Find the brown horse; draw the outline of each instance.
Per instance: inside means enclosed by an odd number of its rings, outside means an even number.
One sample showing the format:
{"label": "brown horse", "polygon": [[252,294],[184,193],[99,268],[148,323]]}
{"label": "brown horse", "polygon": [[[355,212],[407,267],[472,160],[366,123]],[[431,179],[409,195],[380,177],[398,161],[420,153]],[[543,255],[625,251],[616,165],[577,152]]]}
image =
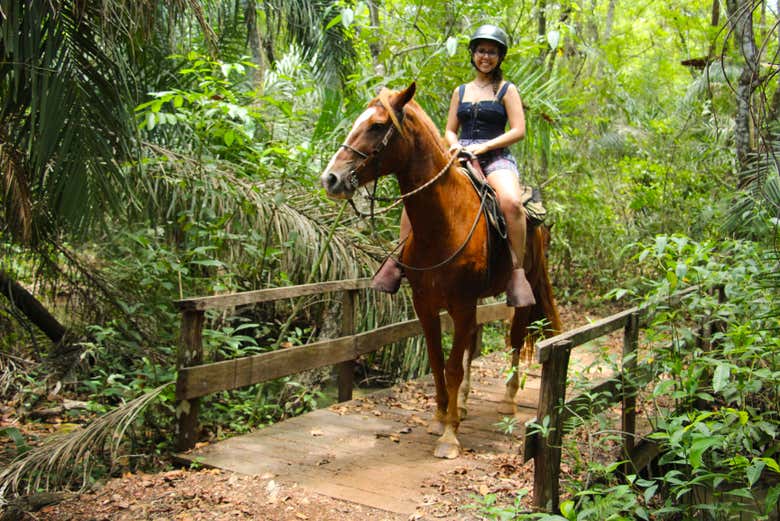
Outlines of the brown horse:
{"label": "brown horse", "polygon": [[[488,236],[491,232],[484,216],[480,216],[480,200],[470,182],[459,170],[433,122],[412,98],[416,88],[414,83],[400,93],[384,89],[354,123],[349,134],[322,174],[321,181],[331,198],[350,199],[357,188],[381,176],[392,174],[396,176],[413,230],[403,248],[401,262],[408,267],[405,273],[412,289],[414,307],[423,329],[435,384],[437,410],[429,431],[440,435],[434,453],[437,457],[454,458],[460,454],[460,444],[456,435],[465,398],[468,393],[468,372],[476,341],[476,310],[478,299],[499,294],[506,288],[512,266],[511,255],[506,241],[493,241],[492,255],[488,258]],[[560,323],[546,269],[545,253],[546,239],[541,228],[528,232],[528,246],[524,265],[538,304],[534,307],[516,309],[511,329],[511,341],[514,348],[513,363],[517,363],[518,351],[523,345],[530,321],[545,317],[551,330],[560,330]],[[454,323],[452,350],[446,362],[443,355],[439,311],[446,308]],[[514,399],[517,388],[517,376],[515,371],[508,384],[501,411],[514,412]]]}

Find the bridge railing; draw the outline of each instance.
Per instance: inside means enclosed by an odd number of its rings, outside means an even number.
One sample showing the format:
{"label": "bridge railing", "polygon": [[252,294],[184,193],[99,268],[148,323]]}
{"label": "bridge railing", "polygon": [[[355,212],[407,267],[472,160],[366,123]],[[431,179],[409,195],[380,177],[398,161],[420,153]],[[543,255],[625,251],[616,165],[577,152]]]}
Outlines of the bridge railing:
{"label": "bridge railing", "polygon": [[[370,279],[354,279],[179,300],[174,303],[182,313],[176,393],[178,421],[177,450],[187,450],[195,446],[200,398],[211,393],[238,388],[326,366],[338,365],[338,401],[351,400],[354,362],[360,356],[399,341],[422,334],[419,320],[407,320],[359,333],[355,329],[359,292],[370,287]],[[567,420],[575,416],[585,418],[616,403],[622,403],[621,417],[624,455],[636,468],[642,468],[653,448],[635,446],[637,373],[636,353],[640,329],[649,323],[653,312],[649,306],[632,308],[542,341],[536,345],[537,359],[542,365],[537,417],[527,423],[523,449],[525,460],[534,459],[534,506],[547,511],[557,511],[559,506],[559,482],[562,440]],[[341,292],[342,318],[340,337],[224,361],[204,364],[202,336],[206,310],[231,308],[333,292]],[[569,357],[572,349],[623,328],[622,368],[620,373],[594,386],[588,391],[566,402],[566,386]],[[483,324],[512,317],[512,309],[501,303],[478,306],[477,318],[480,332]],[[687,295],[699,291],[700,287],[691,287],[670,297],[668,304],[674,305]],[[452,331],[452,322],[448,315],[441,314],[442,326],[445,331]],[[717,288],[720,300],[724,299],[723,288]],[[592,403],[592,396],[601,396],[598,404]],[[536,426],[544,423],[544,436]]]}
{"label": "bridge railing", "polygon": [[[182,299],[175,302],[182,315],[177,362],[178,373],[176,389],[178,434],[176,446],[181,452],[195,446],[201,396],[221,391],[235,389],[326,366],[338,366],[338,399],[343,402],[352,398],[354,361],[360,356],[405,339],[423,334],[419,320],[407,320],[359,333],[355,331],[356,314],[359,307],[358,294],[370,287],[370,279],[365,278],[268,289],[215,296]],[[203,331],[206,310],[231,308],[334,292],[341,294],[342,316],[340,337],[239,358],[204,364]],[[478,306],[477,314],[478,325],[511,317],[512,309],[501,303]],[[442,326],[445,331],[452,331],[452,322],[448,315],[441,314]]]}
{"label": "bridge railing", "polygon": [[[617,403],[622,403],[621,426],[624,458],[629,462],[625,468],[627,473],[643,468],[659,449],[649,441],[640,446],[636,444],[636,384],[641,378],[637,364],[637,351],[640,329],[648,324],[654,315],[650,306],[631,308],[608,317],[539,342],[536,346],[537,359],[542,365],[537,417],[526,423],[523,453],[525,461],[534,459],[534,507],[553,513],[559,509],[559,479],[563,436],[566,432],[567,421],[574,416],[585,419]],[[588,342],[623,328],[622,368],[620,373],[597,384],[566,402],[567,371],[571,350]],[[676,307],[684,297],[701,290],[698,285],[673,294],[665,304]],[[720,301],[726,300],[723,287],[714,288]]]}

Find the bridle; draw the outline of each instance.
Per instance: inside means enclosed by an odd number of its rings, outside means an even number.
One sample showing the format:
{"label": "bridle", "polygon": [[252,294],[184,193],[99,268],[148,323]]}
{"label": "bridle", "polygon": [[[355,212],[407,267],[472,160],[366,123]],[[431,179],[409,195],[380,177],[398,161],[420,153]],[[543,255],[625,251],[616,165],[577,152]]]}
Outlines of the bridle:
{"label": "bridle", "polygon": [[[357,190],[359,186],[359,181],[357,174],[370,162],[387,147],[395,132],[395,126],[391,123],[384,136],[381,141],[377,142],[373,149],[370,153],[366,153],[359,150],[346,143],[342,143],[339,147],[347,150],[360,157],[363,160],[357,165],[351,169],[347,176],[346,183],[348,189]],[[381,165],[381,157],[376,163],[376,173],[374,191],[376,190],[376,181],[379,176]],[[399,125],[403,120],[403,111],[399,120]]]}
{"label": "bridle", "polygon": [[[356,214],[362,217],[370,217],[372,221],[376,214],[387,212],[402,202],[407,198],[418,193],[434,183],[449,170],[459,154],[456,150],[445,165],[437,174],[420,186],[394,199],[380,198],[375,196],[381,165],[381,156],[375,161],[376,169],[376,174],[372,191],[368,195],[370,202],[370,214],[365,214],[358,209],[350,197],[349,202]],[[391,123],[383,138],[376,144],[370,153],[366,153],[346,143],[342,143],[340,147],[360,157],[362,161],[348,172],[346,183],[348,188],[355,190],[359,189],[359,181],[357,174],[369,163],[385,149],[394,135],[396,127]],[[417,271],[427,271],[442,267],[453,261],[463,250],[470,240],[475,231],[486,202],[486,192],[482,192],[480,199],[480,207],[465,240],[452,254],[442,261],[430,266],[422,267],[417,267],[405,264],[396,258],[396,262],[405,269]],[[375,201],[393,201],[391,205],[378,212],[373,211]],[[402,246],[405,240],[394,248],[390,255]],[[400,112],[399,125],[403,122],[404,113]]]}
{"label": "bridle", "polygon": [[[366,189],[367,197],[371,204],[370,213],[361,212],[350,198],[349,202],[356,214],[362,217],[369,217],[373,220],[375,215],[387,212],[402,203],[405,199],[418,193],[437,181],[443,175],[447,172],[458,156],[457,152],[452,154],[449,160],[437,174],[420,186],[395,198],[376,197],[377,184],[381,167],[381,156],[376,162],[376,174],[371,192]],[[396,127],[391,124],[381,141],[377,142],[373,150],[368,154],[344,142],[339,146],[362,158],[361,162],[350,170],[345,183],[348,189],[357,190],[359,186],[359,180],[356,174],[361,170],[381,152],[385,149],[392,138]],[[392,202],[389,206],[374,212],[374,202]],[[404,115],[403,110],[399,115],[399,125],[403,123]]]}

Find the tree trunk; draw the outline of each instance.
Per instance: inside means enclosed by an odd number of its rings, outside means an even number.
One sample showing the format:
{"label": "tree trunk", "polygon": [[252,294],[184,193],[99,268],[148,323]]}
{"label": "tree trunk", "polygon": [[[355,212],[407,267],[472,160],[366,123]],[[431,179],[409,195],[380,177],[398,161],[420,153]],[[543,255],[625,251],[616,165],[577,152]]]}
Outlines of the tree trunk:
{"label": "tree trunk", "polygon": [[546,32],[547,34],[546,8],[547,5],[546,0],[538,0],[537,25],[537,29],[538,41],[542,42],[539,57],[539,63],[544,64],[549,50],[549,46],[547,43]]}
{"label": "tree trunk", "polygon": [[11,303],[13,307],[19,310],[49,338],[56,344],[62,340],[67,330],[46,309],[36,298],[17,282],[12,279],[4,270],[0,269],[0,294],[4,295]]}
{"label": "tree trunk", "polygon": [[711,13],[711,26],[716,27],[720,24],[720,0],[713,0],[712,8]]}
{"label": "tree trunk", "polygon": [[265,67],[264,58],[257,19],[257,9],[256,0],[247,0],[245,8],[245,20],[247,31],[247,44],[250,50],[254,62],[257,66],[254,76],[257,84],[260,84],[263,76],[263,72]]}
{"label": "tree trunk", "polygon": [[[752,103],[753,94],[759,82],[758,73],[758,53],[754,39],[751,0],[727,0],[728,17],[734,33],[736,46],[744,61],[737,87],[737,109],[735,121],[735,136],[736,154],[740,172],[744,171],[749,167],[750,155],[754,148],[754,141],[751,123]],[[740,187],[744,184],[740,181]]]}
{"label": "tree trunk", "polygon": [[592,42],[596,45],[599,41],[599,32],[596,14],[596,10],[597,4],[596,0],[591,0],[590,10],[586,25],[590,34]]}
{"label": "tree trunk", "polygon": [[[770,128],[769,129],[772,134],[777,135],[778,133],[777,125],[780,121],[780,85],[779,83],[772,97],[769,109],[768,118],[767,122]],[[778,43],[780,43],[780,31],[777,32]]]}
{"label": "tree trunk", "polygon": [[[385,75],[385,68],[380,59],[380,55],[382,50],[380,42],[376,39],[371,41],[369,48],[372,58],[374,70],[375,74],[381,77]],[[367,2],[370,15],[370,21],[373,34],[377,35],[381,34],[379,30],[380,19],[379,18],[379,10],[378,8],[379,0],[371,0]]]}
{"label": "tree trunk", "polygon": [[609,0],[605,24],[605,29],[604,34],[603,43],[605,43],[610,39],[614,21],[614,17],[616,2],[616,0]]}

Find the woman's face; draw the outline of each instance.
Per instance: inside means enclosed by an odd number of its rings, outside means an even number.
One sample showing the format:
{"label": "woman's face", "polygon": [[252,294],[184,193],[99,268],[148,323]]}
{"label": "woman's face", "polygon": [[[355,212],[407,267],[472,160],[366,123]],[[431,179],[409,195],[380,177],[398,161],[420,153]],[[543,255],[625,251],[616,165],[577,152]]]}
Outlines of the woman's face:
{"label": "woman's face", "polygon": [[477,41],[472,57],[476,67],[481,73],[488,74],[499,64],[499,46],[494,42],[487,40]]}

